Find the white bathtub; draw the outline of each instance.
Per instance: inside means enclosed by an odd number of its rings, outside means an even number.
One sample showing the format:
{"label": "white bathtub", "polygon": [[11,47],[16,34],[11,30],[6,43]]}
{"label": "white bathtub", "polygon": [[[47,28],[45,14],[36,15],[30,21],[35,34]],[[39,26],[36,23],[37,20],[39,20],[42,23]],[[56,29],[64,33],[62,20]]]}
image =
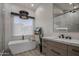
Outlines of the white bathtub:
{"label": "white bathtub", "polygon": [[25,40],[23,40],[11,41],[8,43],[9,49],[10,49],[12,54],[14,55],[22,52],[31,50],[35,48],[36,48],[36,42],[35,41],[31,41],[27,39]]}

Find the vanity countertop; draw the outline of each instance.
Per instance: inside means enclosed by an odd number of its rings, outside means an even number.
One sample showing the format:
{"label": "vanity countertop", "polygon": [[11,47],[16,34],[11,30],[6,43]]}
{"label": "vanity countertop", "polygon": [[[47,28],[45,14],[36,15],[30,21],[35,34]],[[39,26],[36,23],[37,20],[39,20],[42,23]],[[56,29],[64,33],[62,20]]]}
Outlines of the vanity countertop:
{"label": "vanity countertop", "polygon": [[43,39],[49,40],[62,43],[69,45],[75,46],[79,47],[79,40],[77,39],[62,39],[55,37],[43,37]]}

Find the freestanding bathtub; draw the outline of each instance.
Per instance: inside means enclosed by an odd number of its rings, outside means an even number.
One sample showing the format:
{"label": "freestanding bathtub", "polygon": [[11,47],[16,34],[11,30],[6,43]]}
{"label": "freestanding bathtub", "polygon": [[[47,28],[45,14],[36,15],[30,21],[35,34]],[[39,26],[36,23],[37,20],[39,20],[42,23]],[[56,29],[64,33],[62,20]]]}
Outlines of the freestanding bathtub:
{"label": "freestanding bathtub", "polygon": [[22,52],[31,50],[35,48],[36,48],[36,42],[35,41],[31,41],[27,39],[25,40],[23,40],[11,41],[8,43],[9,49],[10,49],[12,54],[14,55]]}

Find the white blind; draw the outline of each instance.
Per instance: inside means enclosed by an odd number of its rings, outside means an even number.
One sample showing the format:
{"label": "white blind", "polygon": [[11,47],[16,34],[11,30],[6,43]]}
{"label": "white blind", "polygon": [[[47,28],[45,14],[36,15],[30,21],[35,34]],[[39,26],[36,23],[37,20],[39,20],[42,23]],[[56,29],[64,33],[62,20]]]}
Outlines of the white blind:
{"label": "white blind", "polygon": [[14,36],[27,35],[32,35],[33,33],[33,19],[29,19],[31,18],[25,20],[18,17],[19,16],[14,16],[14,20],[13,29],[13,34]]}

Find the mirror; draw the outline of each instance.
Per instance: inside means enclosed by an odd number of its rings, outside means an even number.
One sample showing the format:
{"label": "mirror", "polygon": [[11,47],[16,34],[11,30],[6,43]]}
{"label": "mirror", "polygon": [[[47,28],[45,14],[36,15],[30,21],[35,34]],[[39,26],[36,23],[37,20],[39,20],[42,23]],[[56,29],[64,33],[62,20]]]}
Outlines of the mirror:
{"label": "mirror", "polygon": [[54,31],[62,31],[75,32],[79,32],[79,11],[78,11],[74,13],[68,13],[54,18]]}
{"label": "mirror", "polygon": [[62,32],[60,31],[65,32],[79,32],[79,10],[75,11],[77,12],[69,12],[55,17],[54,18],[53,22],[54,20],[54,32]]}

